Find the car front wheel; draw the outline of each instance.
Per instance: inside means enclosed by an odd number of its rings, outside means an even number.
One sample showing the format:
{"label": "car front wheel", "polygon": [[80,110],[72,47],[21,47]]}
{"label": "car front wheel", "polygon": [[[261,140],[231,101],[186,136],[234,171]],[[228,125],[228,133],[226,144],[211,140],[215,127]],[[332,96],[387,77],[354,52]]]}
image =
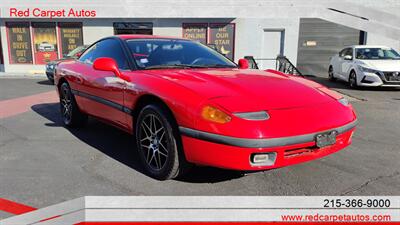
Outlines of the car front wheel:
{"label": "car front wheel", "polygon": [[352,88],[358,88],[357,80],[357,76],[355,72],[356,71],[351,71],[350,75],[349,76],[349,86]]}
{"label": "car front wheel", "polygon": [[159,180],[163,180],[172,179],[183,173],[186,163],[184,157],[179,153],[183,154],[178,128],[170,112],[163,106],[156,104],[151,104],[144,107],[139,114],[136,123],[136,134],[137,148],[142,162],[148,175]]}
{"label": "car front wheel", "polygon": [[328,74],[330,82],[331,81],[336,81],[336,77],[335,79],[334,74],[333,68],[331,65],[328,70]]}

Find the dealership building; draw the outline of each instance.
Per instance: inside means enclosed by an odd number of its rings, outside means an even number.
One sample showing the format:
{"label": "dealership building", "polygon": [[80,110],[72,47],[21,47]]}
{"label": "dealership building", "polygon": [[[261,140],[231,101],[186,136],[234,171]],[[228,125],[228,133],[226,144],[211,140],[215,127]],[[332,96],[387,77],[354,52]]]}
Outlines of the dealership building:
{"label": "dealership building", "polygon": [[305,74],[325,75],[330,57],[346,46],[358,44],[384,45],[400,50],[400,1],[396,0],[339,0],[335,1],[319,0],[198,0],[129,0],[53,1],[47,0],[29,1],[1,0],[0,5],[0,71],[12,74],[44,74],[44,65],[49,61],[60,58],[79,45],[89,45],[98,39],[116,34],[145,34],[162,35],[187,38],[212,46],[232,60],[236,61],[245,56],[253,56],[262,68],[275,68],[275,59],[279,55],[285,56]]}

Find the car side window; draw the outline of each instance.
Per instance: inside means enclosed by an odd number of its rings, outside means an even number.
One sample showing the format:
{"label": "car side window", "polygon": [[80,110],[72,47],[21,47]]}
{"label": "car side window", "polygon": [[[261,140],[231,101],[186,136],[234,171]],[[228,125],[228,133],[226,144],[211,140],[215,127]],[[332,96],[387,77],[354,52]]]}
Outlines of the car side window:
{"label": "car side window", "polygon": [[352,48],[346,48],[342,50],[341,50],[339,54],[340,57],[342,58],[347,55],[353,56],[352,55]]}
{"label": "car side window", "polygon": [[345,51],[344,56],[351,56],[352,58],[353,54],[353,49],[351,48],[349,48]]}
{"label": "car side window", "polygon": [[119,40],[111,39],[106,39],[104,40],[99,42],[90,47],[79,59],[81,62],[91,64],[98,58],[102,57],[106,57],[114,59],[117,62],[119,69],[124,70],[129,69],[129,65],[124,53],[121,44],[117,41]]}
{"label": "car side window", "polygon": [[346,49],[342,49],[339,53],[339,57],[344,57],[344,52],[345,54]]}
{"label": "car side window", "polygon": [[93,45],[83,53],[79,59],[79,61],[85,63],[92,64],[95,59],[96,58],[94,58],[97,47],[97,45],[100,43],[97,43]]}
{"label": "car side window", "polygon": [[119,69],[124,70],[129,69],[129,65],[121,45],[119,41],[115,39],[107,39],[103,41],[102,41],[96,54],[96,58],[102,57],[106,57],[114,59],[117,62]]}

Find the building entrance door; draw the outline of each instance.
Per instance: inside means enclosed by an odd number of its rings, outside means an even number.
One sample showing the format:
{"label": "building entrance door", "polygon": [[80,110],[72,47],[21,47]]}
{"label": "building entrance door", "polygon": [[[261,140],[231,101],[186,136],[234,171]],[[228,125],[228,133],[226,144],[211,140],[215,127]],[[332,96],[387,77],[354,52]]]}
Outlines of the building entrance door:
{"label": "building entrance door", "polygon": [[284,39],[285,41],[284,33],[284,29],[264,29],[263,38],[261,57],[259,61],[259,67],[264,70],[267,69],[276,69],[276,62],[275,60],[278,55],[284,56]]}

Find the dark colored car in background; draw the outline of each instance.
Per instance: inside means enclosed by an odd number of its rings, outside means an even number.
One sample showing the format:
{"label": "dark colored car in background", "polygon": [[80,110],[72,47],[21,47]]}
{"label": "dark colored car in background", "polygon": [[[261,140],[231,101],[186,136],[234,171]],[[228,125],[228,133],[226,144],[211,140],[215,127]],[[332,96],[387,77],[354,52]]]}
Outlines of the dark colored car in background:
{"label": "dark colored car in background", "polygon": [[83,46],[79,46],[63,56],[63,58],[49,62],[46,66],[46,75],[49,81],[53,84],[54,84],[54,74],[56,65],[60,62],[65,60],[78,58],[86,49],[89,46],[87,45],[81,45]]}

